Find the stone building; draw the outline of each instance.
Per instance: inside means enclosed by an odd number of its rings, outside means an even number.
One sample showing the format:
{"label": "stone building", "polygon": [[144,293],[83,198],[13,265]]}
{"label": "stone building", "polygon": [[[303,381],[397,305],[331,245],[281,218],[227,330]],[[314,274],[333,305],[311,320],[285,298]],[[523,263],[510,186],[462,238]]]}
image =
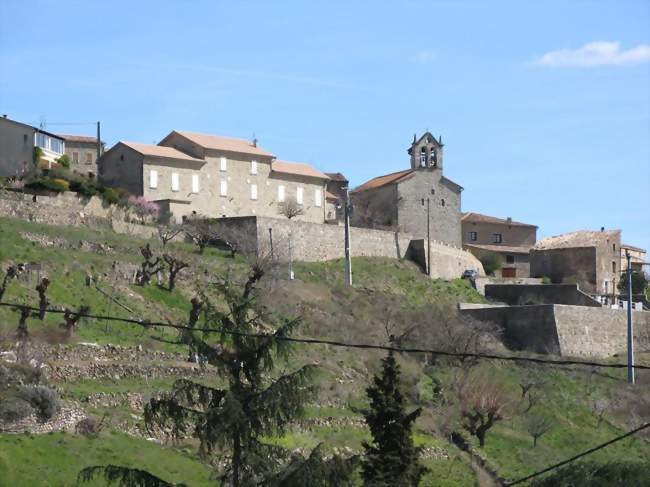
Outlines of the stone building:
{"label": "stone building", "polygon": [[123,188],[134,194],[159,203],[179,221],[185,216],[195,214],[210,217],[225,217],[254,215],[280,217],[280,203],[292,198],[303,207],[304,214],[295,218],[300,220],[323,223],[325,219],[325,187],[329,177],[308,164],[276,160],[274,155],[253,141],[174,130],[157,145],[139,144],[121,141],[105,153],[100,162],[100,178],[106,185]]}
{"label": "stone building", "polygon": [[613,294],[620,279],[621,231],[617,230],[606,231],[602,228],[601,231],[578,231],[548,238],[541,240],[531,249],[530,258],[530,265],[531,277],[549,277],[552,283],[577,283],[582,291],[598,296],[607,297]]}
{"label": "stone building", "polygon": [[[37,166],[46,167],[51,167],[59,157],[64,154],[65,142],[60,136],[32,126],[12,120],[3,115],[0,119],[0,176],[6,177],[19,176],[24,174]],[[40,148],[38,159],[36,149]]]}
{"label": "stone building", "polygon": [[338,172],[334,173],[324,173],[329,177],[326,188],[326,221],[331,222],[342,222],[344,218],[344,203],[349,186],[349,181],[342,173]]}
{"label": "stone building", "polygon": [[443,175],[443,146],[441,139],[437,139],[427,132],[418,139],[415,137],[408,151],[412,168],[371,179],[351,192],[351,197],[354,209],[351,219],[353,225],[372,228],[394,229],[412,234],[417,238],[427,238],[427,212],[429,220],[431,239],[461,248],[461,192],[463,188]]}
{"label": "stone building", "polygon": [[463,247],[471,252],[480,259],[486,254],[495,253],[499,255],[502,261],[502,267],[498,272],[498,277],[507,278],[530,277],[530,251],[536,242],[537,226],[512,220],[510,217],[504,219],[472,212],[463,214],[461,219]]}
{"label": "stone building", "polygon": [[626,251],[629,251],[631,258],[631,267],[633,271],[643,272],[647,273],[650,272],[650,268],[648,266],[646,250],[644,249],[627,244],[621,244],[621,266],[620,264],[621,271],[627,271],[627,264]]}
{"label": "stone building", "polygon": [[[98,146],[97,137],[80,135],[58,134],[65,142],[65,153],[71,159],[71,170],[79,173],[93,176],[97,176],[97,156]],[[104,142],[100,142],[99,146],[100,154],[104,152]]]}

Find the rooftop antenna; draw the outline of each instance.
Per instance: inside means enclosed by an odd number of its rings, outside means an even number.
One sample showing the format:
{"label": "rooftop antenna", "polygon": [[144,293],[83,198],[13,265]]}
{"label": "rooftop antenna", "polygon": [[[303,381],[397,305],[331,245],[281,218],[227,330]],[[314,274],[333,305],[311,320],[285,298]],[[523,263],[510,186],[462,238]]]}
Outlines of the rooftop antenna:
{"label": "rooftop antenna", "polygon": [[258,138],[257,140],[255,132],[253,132],[253,136],[252,141],[253,147],[257,147],[257,146]]}

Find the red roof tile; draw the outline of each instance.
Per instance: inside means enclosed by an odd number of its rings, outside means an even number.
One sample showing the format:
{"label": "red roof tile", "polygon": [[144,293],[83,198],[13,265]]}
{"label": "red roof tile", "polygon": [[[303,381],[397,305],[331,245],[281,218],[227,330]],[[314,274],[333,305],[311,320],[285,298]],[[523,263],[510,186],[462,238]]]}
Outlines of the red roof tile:
{"label": "red roof tile", "polygon": [[271,164],[271,170],[275,172],[323,179],[329,179],[329,176],[310,165],[305,163],[301,163],[278,160],[274,160]]}
{"label": "red roof tile", "polygon": [[273,154],[259,146],[254,145],[251,141],[242,139],[185,131],[174,131],[189,140],[206,149],[221,150],[229,152],[234,152],[271,157],[275,157]]}
{"label": "red roof tile", "polygon": [[537,226],[535,225],[519,222],[512,220],[503,219],[499,218],[472,212],[467,212],[469,213],[464,213],[461,219],[463,222],[504,224],[514,226],[534,227],[537,228]]}
{"label": "red roof tile", "polygon": [[413,169],[409,169],[374,178],[370,180],[358,187],[351,192],[355,193],[377,188],[400,182],[407,179],[413,175],[415,171]]}

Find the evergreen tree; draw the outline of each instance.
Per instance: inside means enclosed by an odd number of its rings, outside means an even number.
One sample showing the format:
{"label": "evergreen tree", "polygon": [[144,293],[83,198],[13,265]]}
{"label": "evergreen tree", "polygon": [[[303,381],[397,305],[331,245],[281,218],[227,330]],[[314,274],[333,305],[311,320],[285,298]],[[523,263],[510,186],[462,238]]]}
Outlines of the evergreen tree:
{"label": "evergreen tree", "polygon": [[406,415],[404,408],[404,399],[399,389],[399,367],[392,351],[382,361],[382,374],[374,377],[374,385],[367,388],[367,394],[370,400],[370,409],[363,412],[373,439],[372,444],[363,443],[365,453],[362,462],[362,476],[366,486],[380,487],[397,486],[417,486],[427,469],[418,462],[420,449],[415,447],[413,443],[411,429],[414,422],[421,412],[419,408]]}

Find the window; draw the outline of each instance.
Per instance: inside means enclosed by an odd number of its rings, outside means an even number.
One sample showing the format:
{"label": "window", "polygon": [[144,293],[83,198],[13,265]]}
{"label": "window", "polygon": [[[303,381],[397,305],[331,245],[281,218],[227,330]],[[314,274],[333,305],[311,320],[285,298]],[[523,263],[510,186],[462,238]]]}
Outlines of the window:
{"label": "window", "polygon": [[199,175],[197,174],[192,174],[192,193],[197,194],[195,193],[199,193]]}
{"label": "window", "polygon": [[250,174],[256,174],[258,173],[257,168],[257,161],[253,160],[251,161]]}
{"label": "window", "polygon": [[158,174],[156,170],[150,170],[149,175],[149,187],[155,190],[158,186]]}
{"label": "window", "polygon": [[179,191],[179,174],[177,173],[172,172],[171,175],[171,190],[174,191]]}
{"label": "window", "polygon": [[93,154],[90,152],[86,152],[85,156],[85,160],[86,164],[92,164],[92,162]]}
{"label": "window", "polygon": [[431,194],[434,195],[435,195],[435,188],[432,188],[431,190]]}
{"label": "window", "polygon": [[314,192],[314,196],[315,206],[317,207],[321,207],[322,205],[322,191],[320,188],[316,188]]}
{"label": "window", "polygon": [[302,187],[298,187],[296,193],[296,200],[298,204],[302,205],[303,203],[303,199],[304,191]]}
{"label": "window", "polygon": [[46,134],[38,133],[36,135],[36,145],[41,148],[46,149],[48,148],[47,143],[48,138],[44,135]]}
{"label": "window", "polygon": [[615,273],[616,273],[616,262],[614,261],[612,261],[612,272]]}
{"label": "window", "polygon": [[254,183],[250,185],[250,196],[251,200],[257,200],[258,195],[257,192],[257,184],[254,184]]}
{"label": "window", "polygon": [[433,149],[431,149],[430,156],[430,164],[432,167],[436,167],[437,165],[437,155],[435,150]]}
{"label": "window", "polygon": [[492,238],[493,243],[502,243],[502,234],[494,234],[493,233]]}
{"label": "window", "polygon": [[443,199],[441,199],[441,206],[443,206],[444,208],[445,204],[445,200]]}
{"label": "window", "polygon": [[420,167],[425,167],[426,165],[426,150],[424,147],[421,149],[420,158]]}
{"label": "window", "polygon": [[284,202],[285,200],[285,186],[283,185],[279,185],[278,187],[278,191],[277,196],[278,202]]}
{"label": "window", "polygon": [[613,252],[616,252],[616,244],[614,244],[616,243],[612,244],[612,248]]}
{"label": "window", "polygon": [[227,169],[227,161],[226,157],[221,157],[220,160],[220,170],[222,171],[226,171]]}
{"label": "window", "polygon": [[63,146],[64,148],[63,142],[57,139],[51,138],[49,138],[50,142],[50,147],[51,151],[57,153],[62,154],[63,152]]}
{"label": "window", "polygon": [[72,159],[74,163],[78,163],[79,161],[79,153],[75,151],[73,152],[72,153]]}
{"label": "window", "polygon": [[220,196],[224,197],[227,196],[227,181],[225,180],[221,180],[220,183]]}
{"label": "window", "polygon": [[472,241],[477,241],[477,232],[473,231],[472,231],[470,232],[469,233],[469,240]]}
{"label": "window", "polygon": [[28,134],[23,134],[23,144],[26,145],[27,145],[28,141]]}
{"label": "window", "polygon": [[514,255],[506,255],[506,263],[509,264],[514,264],[515,260],[515,259]]}

